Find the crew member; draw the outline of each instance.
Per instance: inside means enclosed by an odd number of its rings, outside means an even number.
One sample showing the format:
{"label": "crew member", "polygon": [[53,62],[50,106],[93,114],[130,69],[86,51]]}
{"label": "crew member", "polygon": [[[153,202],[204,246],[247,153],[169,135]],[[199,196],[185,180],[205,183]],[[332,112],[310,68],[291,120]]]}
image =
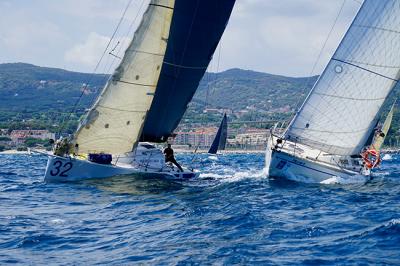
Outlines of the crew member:
{"label": "crew member", "polygon": [[177,166],[180,171],[183,172],[183,170],[181,166],[179,164],[175,159],[174,156],[174,152],[172,148],[171,149],[171,144],[168,144],[167,148],[165,148],[163,152],[165,156],[165,163],[170,162]]}

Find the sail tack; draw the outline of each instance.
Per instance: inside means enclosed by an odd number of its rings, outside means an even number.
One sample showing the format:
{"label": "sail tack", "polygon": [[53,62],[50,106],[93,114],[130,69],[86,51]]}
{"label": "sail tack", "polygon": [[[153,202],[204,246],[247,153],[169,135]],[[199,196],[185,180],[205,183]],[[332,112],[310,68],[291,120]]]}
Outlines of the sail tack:
{"label": "sail tack", "polygon": [[165,141],[171,134],[175,130],[196,90],[200,81],[204,74],[228,22],[235,0],[176,0],[169,39],[159,81],[157,87],[152,105],[146,119],[143,131],[142,141],[161,142]]}
{"label": "sail tack", "polygon": [[143,16],[142,20],[119,66],[111,77],[97,101],[80,125],[74,137],[73,143],[78,144],[80,153],[100,152],[116,154],[121,154],[131,151],[138,140],[147,113],[150,108],[159,78],[169,35],[175,0],[152,0]]}
{"label": "sail tack", "polygon": [[225,150],[226,143],[227,137],[227,117],[225,113],[224,116],[221,122],[216,135],[210,148],[208,152],[208,153],[212,154],[216,154],[218,151],[219,150]]}
{"label": "sail tack", "polygon": [[365,0],[357,15],[338,48],[301,108],[289,126],[285,134],[285,138],[302,143],[329,153],[343,155],[357,154],[361,151],[376,122],[382,104],[399,79],[400,63],[400,0]]}

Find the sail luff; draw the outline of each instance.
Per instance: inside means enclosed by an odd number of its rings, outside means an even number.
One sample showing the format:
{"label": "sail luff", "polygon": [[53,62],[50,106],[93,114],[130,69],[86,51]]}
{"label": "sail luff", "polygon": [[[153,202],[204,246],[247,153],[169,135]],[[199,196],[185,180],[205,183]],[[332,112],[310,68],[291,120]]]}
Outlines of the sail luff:
{"label": "sail luff", "polygon": [[154,93],[157,86],[166,49],[174,7],[175,0],[152,0],[143,16],[142,20],[130,44],[126,50],[121,62],[108,82],[94,105],[83,120],[74,136],[73,143],[78,145],[79,153],[101,152],[115,154],[122,154],[130,151],[137,142],[142,130],[144,121],[152,102]]}
{"label": "sail luff", "polygon": [[400,27],[400,0],[384,0],[380,1],[366,0],[363,4],[332,58],[295,117],[291,122],[284,136],[288,139],[299,142],[332,154],[345,155],[356,154],[360,152],[368,138],[381,107],[386,98],[398,81],[400,70],[400,31],[396,30]]}

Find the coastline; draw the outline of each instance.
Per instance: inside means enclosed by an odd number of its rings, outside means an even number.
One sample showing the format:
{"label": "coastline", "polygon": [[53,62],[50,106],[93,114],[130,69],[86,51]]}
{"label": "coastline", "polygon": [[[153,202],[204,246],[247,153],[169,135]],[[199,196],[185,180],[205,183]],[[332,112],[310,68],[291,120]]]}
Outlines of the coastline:
{"label": "coastline", "polygon": [[42,153],[46,153],[47,151],[43,149],[36,149],[23,151],[19,151],[14,149],[10,150],[1,151],[0,154],[0,155],[4,154],[5,155],[13,155],[17,154],[26,155]]}

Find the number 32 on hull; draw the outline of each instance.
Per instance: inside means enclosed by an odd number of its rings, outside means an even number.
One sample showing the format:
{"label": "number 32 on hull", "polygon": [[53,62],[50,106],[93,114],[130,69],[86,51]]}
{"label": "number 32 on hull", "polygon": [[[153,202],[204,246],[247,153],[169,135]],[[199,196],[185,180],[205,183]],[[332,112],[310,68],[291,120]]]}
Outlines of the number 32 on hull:
{"label": "number 32 on hull", "polygon": [[120,167],[113,165],[103,165],[87,161],[69,157],[63,157],[52,155],[50,155],[48,160],[46,173],[45,174],[45,182],[60,182],[75,181],[82,180],[95,177],[98,178],[102,178],[117,175],[131,174],[136,171],[132,168],[128,167]]}

